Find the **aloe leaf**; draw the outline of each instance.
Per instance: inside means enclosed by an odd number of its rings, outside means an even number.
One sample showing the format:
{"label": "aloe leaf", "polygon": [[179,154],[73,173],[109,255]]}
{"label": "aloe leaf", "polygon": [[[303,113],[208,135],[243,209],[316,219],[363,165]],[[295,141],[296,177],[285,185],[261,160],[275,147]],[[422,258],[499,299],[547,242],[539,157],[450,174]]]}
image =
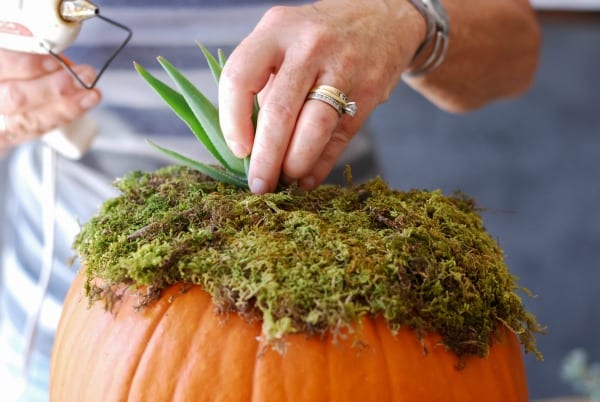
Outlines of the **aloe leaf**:
{"label": "aloe leaf", "polygon": [[250,162],[250,156],[248,156],[243,159],[244,165],[245,176],[248,177]]}
{"label": "aloe leaf", "polygon": [[219,63],[222,69],[224,66],[226,61],[226,57],[224,53],[221,49],[218,49],[217,54]]}
{"label": "aloe leaf", "polygon": [[255,132],[257,127],[257,122],[259,110],[260,108],[259,109],[258,97],[256,96],[254,96],[253,108],[253,112],[251,118],[253,124],[254,130]]}
{"label": "aloe leaf", "polygon": [[225,141],[219,125],[219,116],[218,111],[214,104],[207,98],[182,74],[170,63],[162,57],[158,57],[158,61],[180,90],[187,103],[202,126],[211,142],[223,160],[222,164],[229,170],[240,175],[244,174],[243,161],[235,156],[230,150]]}
{"label": "aloe leaf", "polygon": [[220,63],[208,50],[203,44],[197,43],[203,53],[206,60],[210,69],[214,79],[217,85],[219,84],[220,77],[222,69],[222,65]]}
{"label": "aloe leaf", "polygon": [[195,116],[193,112],[186,102],[184,97],[179,93],[158,79],[140,65],[134,62],[135,68],[139,73],[171,108],[186,124],[198,139],[207,149],[220,163],[225,164],[225,162],[216,149],[208,137],[206,132]]}
{"label": "aloe leaf", "polygon": [[185,156],[175,151],[163,147],[149,140],[147,140],[149,144],[159,151],[178,161],[179,162],[184,165],[197,170],[206,175],[216,180],[242,188],[248,188],[247,180],[246,177],[239,176],[214,166],[202,163],[198,161]]}

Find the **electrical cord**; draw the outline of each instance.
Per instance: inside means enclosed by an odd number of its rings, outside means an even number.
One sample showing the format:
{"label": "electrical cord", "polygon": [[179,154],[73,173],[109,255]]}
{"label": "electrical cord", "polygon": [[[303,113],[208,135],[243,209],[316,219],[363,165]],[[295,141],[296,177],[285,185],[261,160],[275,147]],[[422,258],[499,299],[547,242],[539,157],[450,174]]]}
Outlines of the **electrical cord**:
{"label": "electrical cord", "polygon": [[[39,272],[35,286],[36,292],[23,309],[27,314],[24,333],[25,351],[21,367],[26,378],[29,374],[31,361],[36,348],[36,340],[51,281],[55,275],[56,265],[67,266],[64,251],[78,232],[80,225],[79,219],[87,219],[93,214],[101,202],[116,195],[117,191],[111,186],[114,176],[110,173],[98,171],[95,166],[60,158],[52,148],[40,143],[32,149],[19,152],[15,156],[14,166],[19,173],[19,179],[11,181],[11,194],[19,200],[18,205],[21,209],[26,221],[32,225],[37,224],[38,228],[31,228],[32,235],[26,235],[27,230],[16,222],[11,225],[13,233],[9,234],[21,248],[26,249],[30,252],[41,251],[41,260],[31,259],[35,263],[41,263],[41,270],[28,266],[27,272]],[[122,160],[133,170],[136,160],[152,161],[153,166],[164,165],[170,161],[167,157],[158,153],[150,147],[140,146],[140,137],[125,136],[120,139],[112,138],[97,138],[91,150],[92,158]],[[27,263],[14,257],[13,262],[17,264]],[[24,240],[20,245],[16,239]],[[63,273],[58,277],[69,277]],[[121,169],[128,172],[128,166]],[[56,256],[61,250],[63,255]]]}

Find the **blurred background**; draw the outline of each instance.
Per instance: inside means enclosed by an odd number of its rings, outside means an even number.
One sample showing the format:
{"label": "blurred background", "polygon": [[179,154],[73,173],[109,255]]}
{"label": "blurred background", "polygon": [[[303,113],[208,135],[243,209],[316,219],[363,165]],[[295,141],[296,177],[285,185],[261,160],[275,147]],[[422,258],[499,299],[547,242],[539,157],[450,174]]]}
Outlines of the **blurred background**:
{"label": "blurred background", "polygon": [[600,361],[600,77],[600,12],[557,12],[544,9],[540,14],[543,33],[543,44],[539,70],[533,86],[527,94],[517,100],[497,103],[468,115],[449,115],[439,111],[406,87],[399,87],[388,102],[376,111],[370,123],[383,176],[398,188],[440,188],[447,192],[459,189],[473,196],[485,210],[483,214],[485,226],[503,248],[509,268],[519,278],[519,283],[532,291],[535,297],[523,296],[526,306],[548,330],[548,335],[538,337],[539,347],[546,360],[538,362],[533,355],[525,358],[532,399],[572,394],[574,389],[560,377],[562,360],[572,348],[585,348],[591,360]]}
{"label": "blurred background", "polygon": [[[360,157],[350,156],[349,161],[356,161],[355,169],[378,173],[398,189],[441,189],[447,194],[459,189],[474,197],[485,210],[483,214],[486,227],[504,250],[509,268],[535,296],[523,296],[526,305],[548,329],[548,334],[537,339],[545,359],[542,363],[533,356],[526,356],[531,399],[573,394],[573,389],[560,376],[561,364],[566,354],[574,348],[585,348],[592,360],[600,361],[600,81],[600,1],[578,0],[539,0],[533,2],[538,12],[543,31],[543,45],[539,69],[533,87],[525,96],[515,100],[498,102],[467,115],[451,115],[437,109],[402,83],[386,103],[378,108],[357,140]],[[99,83],[104,95],[103,105],[92,113],[105,131],[126,131],[140,136],[163,135],[171,138],[187,134],[187,130],[133,72],[131,62],[135,60],[152,70],[157,55],[163,55],[196,81],[214,97],[213,86],[200,53],[194,43],[198,39],[211,49],[222,48],[228,53],[254,25],[269,5],[249,6],[247,1],[176,1],[106,0],[97,2],[104,14],[128,25],[134,30],[134,38]],[[123,36],[105,25],[90,22],[68,54],[76,61],[100,65]],[[0,164],[0,189],[4,190],[8,156]],[[201,3],[203,8],[191,10],[177,7]],[[140,147],[148,146],[141,139]]]}

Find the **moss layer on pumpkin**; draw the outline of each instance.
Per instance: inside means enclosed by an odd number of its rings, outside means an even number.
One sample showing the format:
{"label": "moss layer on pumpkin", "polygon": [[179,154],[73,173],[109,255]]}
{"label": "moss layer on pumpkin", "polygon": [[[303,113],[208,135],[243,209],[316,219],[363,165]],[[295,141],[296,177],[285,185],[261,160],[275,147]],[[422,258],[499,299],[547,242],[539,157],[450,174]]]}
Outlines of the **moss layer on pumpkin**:
{"label": "moss layer on pumpkin", "polygon": [[[219,310],[262,318],[265,339],[274,341],[289,333],[323,334],[347,329],[367,314],[384,316],[392,330],[408,325],[419,333],[440,333],[444,344],[459,356],[471,354],[485,355],[500,322],[518,334],[526,352],[537,352],[534,335],[542,330],[532,315],[526,311],[517,292],[521,289],[505,265],[502,251],[486,231],[473,201],[460,193],[447,197],[438,191],[393,191],[379,178],[358,186],[323,186],[311,192],[299,193],[291,189],[273,194],[257,195],[208,179],[199,172],[182,167],[172,166],[153,172],[134,172],[114,183],[123,195],[105,202],[98,214],[85,225],[75,241],[75,247],[87,270],[87,290],[91,300],[112,298],[111,290],[122,284],[145,287],[153,295],[168,285],[179,283],[199,284],[211,295]],[[93,278],[100,278],[104,285],[100,290]]]}

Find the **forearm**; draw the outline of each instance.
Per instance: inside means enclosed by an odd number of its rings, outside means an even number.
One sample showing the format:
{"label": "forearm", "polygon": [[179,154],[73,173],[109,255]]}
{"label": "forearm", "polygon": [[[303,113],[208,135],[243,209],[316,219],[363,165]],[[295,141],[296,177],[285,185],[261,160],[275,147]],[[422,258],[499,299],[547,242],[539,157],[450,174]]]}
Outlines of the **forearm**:
{"label": "forearm", "polygon": [[540,30],[535,16],[527,0],[441,0],[450,20],[450,40],[447,54],[442,64],[427,75],[415,77],[404,76],[405,82],[439,107],[450,112],[463,112],[480,107],[493,100],[513,97],[521,94],[530,87],[537,67],[540,43]]}

